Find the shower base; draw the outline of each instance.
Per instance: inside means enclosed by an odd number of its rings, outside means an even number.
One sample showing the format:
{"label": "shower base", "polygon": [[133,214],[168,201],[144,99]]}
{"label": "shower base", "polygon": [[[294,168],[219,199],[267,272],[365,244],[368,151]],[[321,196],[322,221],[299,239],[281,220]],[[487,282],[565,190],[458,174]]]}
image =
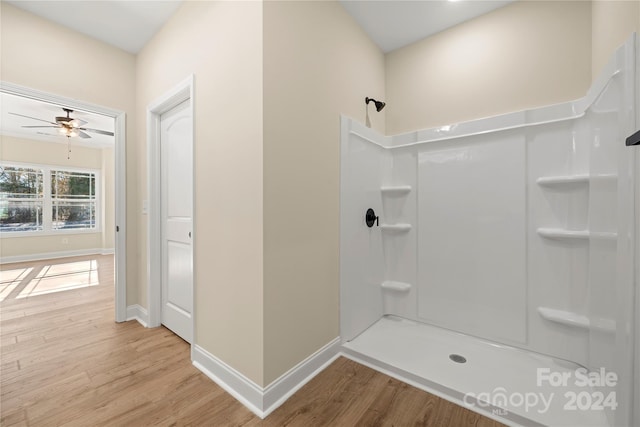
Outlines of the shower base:
{"label": "shower base", "polygon": [[[581,368],[577,364],[522,350],[489,342],[481,339],[393,316],[384,316],[352,341],[342,344],[345,356],[436,395],[506,424],[514,426],[609,426],[603,410],[573,408],[571,398],[574,394],[580,399],[593,396],[593,389],[576,383],[576,369]],[[566,385],[550,384],[545,373],[551,373],[554,381],[564,374],[568,379]],[[538,386],[538,368],[544,377]]]}

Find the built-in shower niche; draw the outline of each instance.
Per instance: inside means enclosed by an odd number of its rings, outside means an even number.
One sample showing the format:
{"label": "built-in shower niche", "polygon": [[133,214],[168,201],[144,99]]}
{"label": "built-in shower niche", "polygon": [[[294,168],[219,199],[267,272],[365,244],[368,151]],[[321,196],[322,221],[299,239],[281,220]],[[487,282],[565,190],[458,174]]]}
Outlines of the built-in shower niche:
{"label": "built-in shower niche", "polygon": [[382,314],[395,315],[408,318],[416,318],[415,302],[416,298],[415,256],[416,236],[416,190],[415,186],[416,166],[416,155],[410,151],[394,153],[391,166],[380,189],[382,200],[384,219],[381,224],[382,240],[384,250],[385,266],[385,272],[384,279],[380,285],[382,299]]}
{"label": "built-in shower niche", "polygon": [[[532,309],[530,315],[532,345],[544,352],[575,361],[585,366],[589,365],[588,350],[589,328],[589,253],[590,241],[597,238],[615,241],[615,233],[598,233],[590,230],[588,214],[589,210],[590,177],[587,162],[582,162],[587,164],[562,168],[558,174],[539,176],[530,190],[533,205],[538,197],[548,203],[540,207],[532,220],[536,236],[532,234],[533,241],[530,246],[530,265],[534,271],[530,275]],[[584,138],[583,150],[588,151],[588,138]],[[577,144],[572,140],[568,145],[575,152]],[[537,167],[531,166],[532,174],[537,174]]]}
{"label": "built-in shower niche", "polygon": [[573,361],[586,366],[588,362],[588,329],[579,326],[578,320],[586,318],[588,311],[588,283],[589,237],[588,227],[589,193],[590,126],[584,118],[575,119],[527,129],[528,185],[528,288],[528,347],[534,351]]}

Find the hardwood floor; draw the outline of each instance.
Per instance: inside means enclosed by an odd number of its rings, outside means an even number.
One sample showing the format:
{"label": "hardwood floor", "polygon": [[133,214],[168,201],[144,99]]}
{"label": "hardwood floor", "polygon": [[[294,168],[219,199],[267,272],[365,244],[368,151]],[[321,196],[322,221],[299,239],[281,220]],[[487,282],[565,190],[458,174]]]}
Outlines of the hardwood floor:
{"label": "hardwood floor", "polygon": [[[0,304],[0,426],[97,426],[102,425],[125,426],[161,425],[166,426],[425,426],[498,426],[502,425],[344,358],[340,358],[306,385],[266,419],[262,421],[195,368],[189,360],[189,345],[165,328],[146,329],[134,321],[118,324],[114,322],[113,256],[94,256],[43,262],[3,265],[0,295],[5,299]],[[57,292],[63,279],[78,286],[73,289]]]}

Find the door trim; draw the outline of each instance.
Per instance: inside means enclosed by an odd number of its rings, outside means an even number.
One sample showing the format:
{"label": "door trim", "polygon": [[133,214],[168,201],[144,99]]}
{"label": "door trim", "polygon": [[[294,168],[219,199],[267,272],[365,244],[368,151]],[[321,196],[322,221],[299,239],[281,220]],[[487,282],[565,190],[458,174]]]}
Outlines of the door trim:
{"label": "door trim", "polygon": [[115,322],[124,322],[127,318],[127,305],[126,296],[127,292],[126,273],[126,232],[127,228],[126,215],[126,115],[123,111],[33,89],[8,82],[0,81],[0,92],[54,104],[65,105],[70,108],[103,115],[113,118],[115,122],[115,136],[114,156],[115,170],[114,174],[115,208],[115,225],[119,232],[114,230],[115,236],[115,316]]}
{"label": "door trim", "polygon": [[[161,219],[160,150],[160,116],[187,100],[191,100],[189,108],[192,122],[192,138],[190,142],[193,148],[195,138],[194,115],[194,75],[192,74],[147,107],[147,154],[148,174],[147,178],[148,190],[148,256],[147,267],[148,327],[157,327],[161,325],[162,319],[162,284]],[[192,247],[191,258],[192,271],[194,271],[195,229],[195,197],[192,197],[192,236],[191,243]],[[195,274],[192,279],[193,306],[192,311],[192,349],[195,342]],[[191,165],[192,173],[192,194],[195,186],[194,165],[194,157],[192,153]]]}

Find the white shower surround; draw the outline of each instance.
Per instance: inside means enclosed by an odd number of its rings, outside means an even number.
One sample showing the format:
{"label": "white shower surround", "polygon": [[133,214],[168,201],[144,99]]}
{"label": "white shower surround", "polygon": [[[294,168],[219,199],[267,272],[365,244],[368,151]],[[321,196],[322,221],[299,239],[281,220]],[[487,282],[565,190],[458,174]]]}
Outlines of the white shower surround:
{"label": "white shower surround", "polygon": [[[341,193],[341,339],[346,344],[387,314],[436,326],[577,363],[590,368],[602,367],[615,371],[620,379],[617,389],[620,409],[607,415],[612,426],[630,424],[632,382],[634,247],[634,151],[624,146],[624,138],[635,131],[636,47],[635,34],[615,55],[584,98],[561,104],[389,137],[380,135],[349,118],[342,117]],[[366,208],[373,208],[379,217],[379,227],[367,228],[363,221]],[[375,354],[364,354],[366,360],[375,365]],[[399,367],[397,375],[408,374]],[[344,345],[347,355],[354,352]]]}

